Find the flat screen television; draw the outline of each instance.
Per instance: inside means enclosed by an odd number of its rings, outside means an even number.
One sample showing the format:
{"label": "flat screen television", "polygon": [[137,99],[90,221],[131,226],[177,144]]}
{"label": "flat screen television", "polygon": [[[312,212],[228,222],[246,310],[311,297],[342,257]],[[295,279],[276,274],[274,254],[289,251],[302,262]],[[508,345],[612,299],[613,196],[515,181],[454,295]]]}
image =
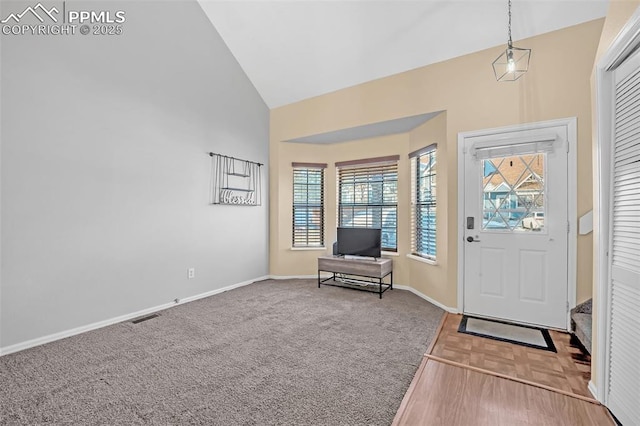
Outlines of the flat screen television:
{"label": "flat screen television", "polygon": [[377,258],[381,258],[381,229],[368,228],[337,227],[337,253],[340,255],[348,255],[365,256]]}

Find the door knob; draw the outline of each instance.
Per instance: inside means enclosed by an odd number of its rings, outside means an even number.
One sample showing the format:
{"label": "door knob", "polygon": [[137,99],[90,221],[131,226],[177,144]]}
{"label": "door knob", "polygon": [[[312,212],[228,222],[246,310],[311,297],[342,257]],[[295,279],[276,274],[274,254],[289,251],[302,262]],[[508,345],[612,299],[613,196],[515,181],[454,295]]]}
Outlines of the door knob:
{"label": "door knob", "polygon": [[469,242],[480,242],[480,240],[474,239],[474,237],[473,236],[469,236],[465,239]]}

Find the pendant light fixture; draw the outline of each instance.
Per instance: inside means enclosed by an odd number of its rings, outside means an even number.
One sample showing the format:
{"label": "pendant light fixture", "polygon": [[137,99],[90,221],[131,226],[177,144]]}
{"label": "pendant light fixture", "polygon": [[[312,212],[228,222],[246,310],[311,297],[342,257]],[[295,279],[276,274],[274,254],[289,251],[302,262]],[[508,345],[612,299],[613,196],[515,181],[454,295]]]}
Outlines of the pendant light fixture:
{"label": "pendant light fixture", "polygon": [[511,0],[508,0],[508,42],[507,49],[492,63],[495,76],[497,81],[515,81],[528,71],[529,64],[531,53],[531,49],[519,48],[513,46],[511,32]]}

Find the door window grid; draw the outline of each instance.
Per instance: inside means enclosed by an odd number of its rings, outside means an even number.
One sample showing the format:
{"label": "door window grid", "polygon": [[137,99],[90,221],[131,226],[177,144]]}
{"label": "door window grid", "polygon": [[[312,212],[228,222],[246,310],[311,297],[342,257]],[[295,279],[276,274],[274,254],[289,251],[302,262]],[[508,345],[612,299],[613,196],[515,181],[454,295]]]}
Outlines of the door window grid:
{"label": "door window grid", "polygon": [[497,158],[482,160],[483,186],[483,221],[482,230],[523,231],[543,231],[545,219],[545,186],[544,171],[546,160],[546,153],[538,154]]}

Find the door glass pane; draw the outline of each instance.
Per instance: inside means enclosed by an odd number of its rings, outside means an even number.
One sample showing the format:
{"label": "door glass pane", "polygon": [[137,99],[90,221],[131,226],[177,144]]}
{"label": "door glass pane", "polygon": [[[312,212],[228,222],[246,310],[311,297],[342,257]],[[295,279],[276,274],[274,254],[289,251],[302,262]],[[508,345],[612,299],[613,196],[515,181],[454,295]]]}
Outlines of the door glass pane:
{"label": "door glass pane", "polygon": [[529,155],[504,157],[482,160],[483,185],[482,208],[483,213],[482,230],[537,232],[544,230],[545,216],[545,181],[544,176],[546,153]]}

